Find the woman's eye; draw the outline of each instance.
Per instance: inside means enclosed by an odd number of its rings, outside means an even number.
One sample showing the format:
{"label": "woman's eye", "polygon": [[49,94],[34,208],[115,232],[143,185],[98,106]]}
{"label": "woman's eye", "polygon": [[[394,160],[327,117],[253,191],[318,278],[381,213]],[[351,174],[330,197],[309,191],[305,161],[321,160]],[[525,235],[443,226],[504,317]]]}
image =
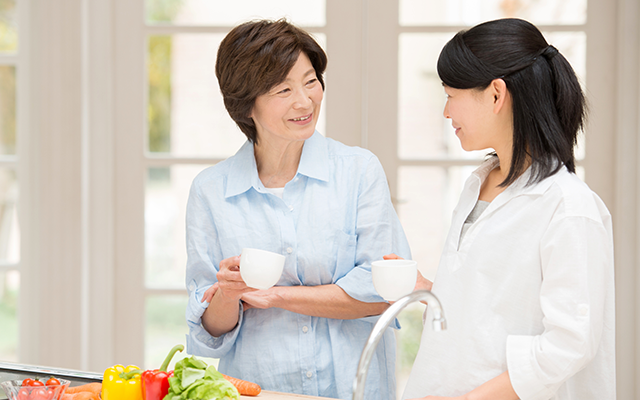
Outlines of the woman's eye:
{"label": "woman's eye", "polygon": [[286,89],[282,89],[277,92],[277,94],[285,94],[289,92],[291,90],[288,88],[284,88]]}
{"label": "woman's eye", "polygon": [[317,82],[319,80],[316,78],[314,78],[310,80],[307,83],[307,85],[313,84]]}

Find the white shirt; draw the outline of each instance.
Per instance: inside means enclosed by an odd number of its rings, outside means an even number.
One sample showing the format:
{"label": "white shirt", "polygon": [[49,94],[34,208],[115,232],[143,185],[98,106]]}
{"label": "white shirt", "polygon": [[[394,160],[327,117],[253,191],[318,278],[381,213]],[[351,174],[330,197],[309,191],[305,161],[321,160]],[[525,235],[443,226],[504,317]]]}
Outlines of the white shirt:
{"label": "white shirt", "polygon": [[521,399],[604,400],[615,399],[615,329],[613,240],[610,214],[598,196],[564,166],[559,172],[537,184],[526,186],[529,170],[495,198],[461,240],[460,233],[465,220],[477,202],[482,182],[498,162],[495,158],[482,164],[467,181],[455,211],[432,291],[441,301],[448,326],[447,330],[435,333],[431,327],[432,315],[428,309],[420,346],[403,398],[407,399],[429,395],[452,396],[461,395],[508,370],[513,387]]}

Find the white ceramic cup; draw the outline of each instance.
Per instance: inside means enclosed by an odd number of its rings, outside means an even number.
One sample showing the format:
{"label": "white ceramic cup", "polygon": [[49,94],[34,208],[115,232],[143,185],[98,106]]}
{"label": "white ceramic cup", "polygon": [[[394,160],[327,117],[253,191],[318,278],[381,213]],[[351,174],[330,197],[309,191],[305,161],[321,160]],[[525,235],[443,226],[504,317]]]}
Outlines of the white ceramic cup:
{"label": "white ceramic cup", "polygon": [[275,285],[278,281],[283,271],[285,256],[275,253],[263,250],[252,248],[243,248],[240,261],[240,270],[241,276],[247,286],[258,289],[267,289]]}
{"label": "white ceramic cup", "polygon": [[412,292],[416,284],[417,278],[417,262],[412,260],[381,260],[372,262],[372,277],[374,286],[379,295],[388,301],[396,301],[402,297]]}

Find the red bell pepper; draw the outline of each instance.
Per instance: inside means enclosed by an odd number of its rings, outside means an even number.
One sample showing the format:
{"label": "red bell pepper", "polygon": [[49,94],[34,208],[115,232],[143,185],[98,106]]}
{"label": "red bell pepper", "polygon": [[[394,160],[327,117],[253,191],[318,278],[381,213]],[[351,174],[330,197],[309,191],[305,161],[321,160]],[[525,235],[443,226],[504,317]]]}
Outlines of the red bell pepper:
{"label": "red bell pepper", "polygon": [[144,371],[141,375],[143,400],[161,400],[168,394],[169,388],[168,378],[173,375],[173,371],[167,372],[167,368],[175,353],[184,349],[184,345],[175,345],[167,356],[159,369]]}

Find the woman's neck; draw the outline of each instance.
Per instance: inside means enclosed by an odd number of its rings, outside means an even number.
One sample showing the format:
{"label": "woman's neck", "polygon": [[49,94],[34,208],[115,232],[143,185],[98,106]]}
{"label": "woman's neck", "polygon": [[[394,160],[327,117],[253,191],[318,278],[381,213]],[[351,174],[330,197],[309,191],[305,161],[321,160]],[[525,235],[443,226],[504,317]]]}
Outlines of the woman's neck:
{"label": "woman's neck", "polygon": [[297,172],[301,156],[304,141],[292,141],[281,145],[277,145],[260,140],[258,145],[254,145],[254,151],[259,177],[265,187],[270,188],[284,187],[285,184],[293,179]]}
{"label": "woman's neck", "polygon": [[[507,186],[501,186],[502,182],[504,182],[509,175],[512,161],[512,151],[510,143],[509,145],[499,149],[494,149],[496,153],[499,163],[488,175],[483,183],[480,191],[479,200],[491,202],[496,197],[505,190]],[[531,163],[529,157],[525,163],[525,171]]]}

